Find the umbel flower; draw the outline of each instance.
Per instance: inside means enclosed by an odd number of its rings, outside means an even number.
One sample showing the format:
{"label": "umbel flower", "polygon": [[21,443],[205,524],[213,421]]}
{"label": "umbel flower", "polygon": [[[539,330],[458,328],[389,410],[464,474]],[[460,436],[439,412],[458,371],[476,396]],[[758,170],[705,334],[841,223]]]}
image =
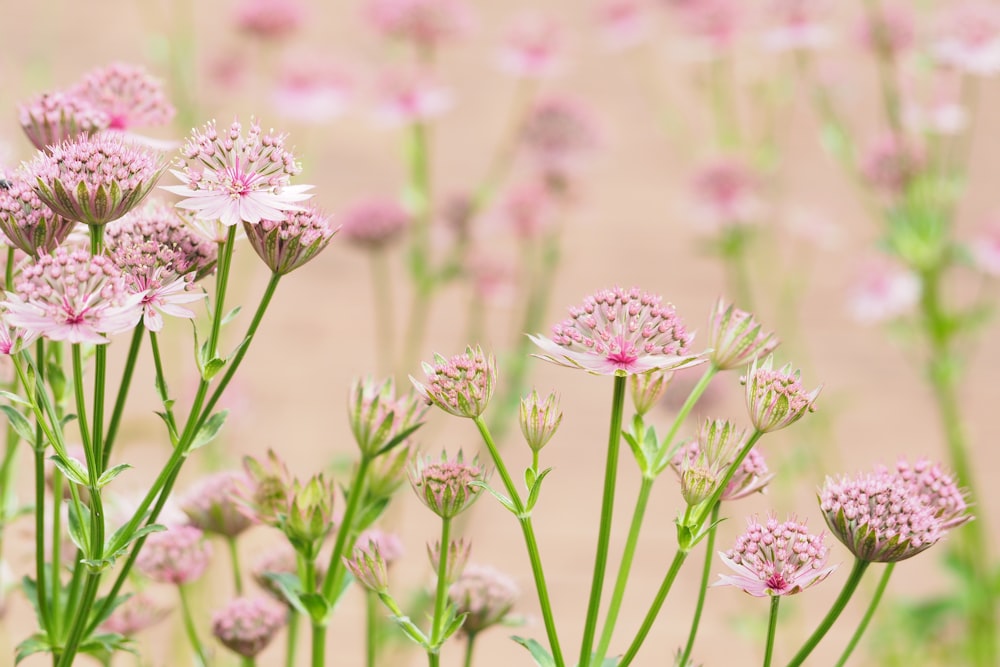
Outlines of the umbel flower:
{"label": "umbel flower", "polygon": [[752,422],[756,429],[764,433],[776,431],[786,427],[797,421],[808,412],[815,411],[814,402],[823,387],[818,387],[811,392],[806,393],[799,380],[799,371],[792,372],[790,363],[778,371],[773,370],[773,355],[769,355],[765,361],[761,364],[755,359],[743,381],[746,387],[746,402]]}
{"label": "umbel flower", "polygon": [[421,425],[427,406],[413,392],[400,396],[396,395],[394,383],[391,378],[379,383],[369,378],[355,381],[349,396],[348,412],[352,433],[361,451],[371,458],[392,448],[405,443],[409,435]]}
{"label": "umbel flower", "polygon": [[83,250],[69,250],[60,246],[51,255],[44,255],[23,267],[20,277],[16,284],[16,293],[7,292],[5,305],[9,324],[25,329],[29,336],[39,335],[52,340],[64,340],[71,343],[108,344],[107,335],[114,334],[133,328],[141,315],[139,296],[127,294],[121,274],[110,259],[104,256],[93,256]]}
{"label": "umbel flower", "polygon": [[341,233],[349,243],[366,249],[377,250],[384,248],[400,238],[412,222],[412,216],[397,200],[390,198],[369,198],[354,203],[340,214]]}
{"label": "umbel flower", "polygon": [[721,575],[716,585],[733,585],[756,597],[777,596],[797,594],[826,578],[837,566],[826,567],[827,549],[824,543],[824,535],[810,535],[806,526],[793,518],[780,524],[772,514],[763,525],[756,517],[749,519],[747,532],[737,538],[734,548],[720,555],[721,559],[737,574],[731,575]]}
{"label": "umbel flower", "polygon": [[163,531],[150,534],[136,560],[136,566],[141,573],[156,582],[181,585],[195,580],[202,576],[208,565],[211,555],[211,544],[204,539],[203,531],[193,526],[177,525]]}
{"label": "umbel flower", "polygon": [[60,216],[42,202],[23,173],[17,173],[7,180],[8,186],[0,189],[0,229],[11,245],[34,257],[53,252],[66,238],[71,232],[76,223]]}
{"label": "umbel flower", "polygon": [[118,62],[92,70],[72,89],[72,93],[106,115],[109,121],[108,128],[114,130],[129,130],[138,127],[160,126],[168,124],[175,114],[175,109],[168,99],[164,87],[163,81],[151,75],[142,67]]}
{"label": "umbel flower", "polygon": [[[471,553],[471,543],[464,538],[449,541],[447,552],[445,579],[449,585],[455,582],[461,575],[465,568]],[[427,544],[427,553],[432,570],[436,573],[440,570],[441,546],[440,540]]]}
{"label": "umbel flower", "polygon": [[534,104],[521,129],[520,139],[522,147],[543,173],[558,178],[574,168],[599,146],[599,132],[597,124],[589,109],[572,99],[563,97],[547,97]]}
{"label": "umbel flower", "polygon": [[387,38],[405,41],[422,50],[432,49],[461,36],[468,30],[471,22],[471,16],[467,5],[461,0],[367,0],[364,8],[366,17],[373,28]]}
{"label": "umbel flower", "polygon": [[380,545],[374,542],[370,542],[365,545],[356,544],[351,558],[343,558],[344,565],[359,582],[368,589],[379,594],[384,594],[388,592],[389,585],[388,580],[388,561],[382,554],[382,549]]}
{"label": "umbel flower", "polygon": [[709,346],[711,350],[709,357],[711,362],[720,370],[728,370],[743,366],[756,357],[768,355],[779,345],[779,341],[773,333],[762,330],[762,325],[755,320],[753,315],[719,299],[716,304],[710,323]]}
{"label": "umbel flower", "polygon": [[491,566],[469,563],[447,592],[458,614],[468,614],[460,630],[465,634],[471,636],[503,621],[519,597],[520,591],[513,579]]}
{"label": "umbel flower", "polygon": [[257,596],[236,598],[214,613],[212,619],[212,630],[215,637],[229,649],[246,658],[254,658],[267,647],[280,629],[285,625],[287,618],[287,610],[267,597]]}
{"label": "umbel flower", "polygon": [[[714,479],[722,476],[732,463],[746,439],[745,431],[737,431],[731,422],[720,420],[707,420],[702,426],[697,437],[680,448],[671,462],[672,467],[681,479],[683,494],[685,474],[692,477],[697,475],[688,471],[712,471],[708,476]],[[737,500],[764,490],[773,475],[769,471],[762,453],[755,446],[749,452],[731,478],[719,499],[726,501]],[[710,497],[715,488],[714,482],[705,497]]]}
{"label": "umbel flower", "polygon": [[237,28],[245,33],[262,40],[278,40],[292,35],[302,27],[306,18],[305,8],[299,0],[240,0],[236,9],[234,20]]}
{"label": "umbel flower", "polygon": [[34,147],[47,153],[51,147],[76,138],[80,135],[91,135],[109,126],[110,118],[103,112],[79,97],[69,93],[56,92],[43,94],[19,107],[19,121],[25,134]]}
{"label": "umbel flower", "polygon": [[484,488],[476,483],[485,483],[489,471],[475,459],[470,463],[465,463],[461,450],[454,460],[448,459],[446,453],[442,452],[441,458],[436,460],[431,457],[416,457],[408,471],[411,485],[420,500],[441,518],[448,519],[455,517],[471,505],[479,496]]}
{"label": "umbel flower", "polygon": [[244,220],[243,224],[249,243],[257,254],[276,275],[284,275],[304,265],[326,248],[336,231],[331,227],[327,216],[314,206],[307,206],[299,210],[285,211],[282,220],[262,219],[254,225]]}
{"label": "umbel flower", "polygon": [[105,231],[105,241],[112,256],[117,248],[152,242],[155,246],[158,263],[172,274],[178,276],[193,274],[196,281],[212,273],[215,267],[218,251],[217,243],[205,239],[190,225],[188,220],[178,215],[177,209],[162,202],[148,200],[145,205],[134,210],[124,217],[108,225]]}
{"label": "umbel flower", "polygon": [[162,607],[149,595],[143,592],[138,592],[131,595],[122,603],[116,607],[114,611],[100,626],[104,631],[115,633],[130,637],[141,631],[158,623],[168,615],[169,609]]}
{"label": "umbel flower", "polygon": [[138,205],[149,193],[165,168],[161,155],[152,150],[126,142],[121,136],[110,134],[99,134],[92,137],[82,136],[52,147],[48,154],[41,154],[27,166],[28,172],[36,181],[36,191],[40,199],[56,213],[65,218],[90,225],[103,225],[123,216]]}
{"label": "umbel flower", "polygon": [[238,535],[251,526],[253,522],[240,508],[236,495],[241,486],[248,483],[245,472],[240,470],[230,470],[212,474],[201,479],[184,494],[179,501],[180,508],[189,517],[190,523],[205,532],[232,538]]}
{"label": "umbel flower", "polygon": [[302,209],[297,203],[312,196],[306,193],[313,185],[290,185],[290,178],[300,172],[301,168],[290,151],[284,147],[285,136],[271,132],[263,133],[258,122],[253,120],[245,136],[242,125],[236,120],[220,134],[213,120],[192,134],[181,149],[182,158],[171,171],[184,185],[162,187],[166,190],[184,198],[176,206],[194,211],[198,219],[219,222],[228,227],[244,222],[256,224],[263,220],[282,221],[287,211]]}
{"label": "umbel flower", "polygon": [[554,326],[552,339],[539,335],[528,336],[544,352],[537,357],[562,366],[584,369],[594,374],[627,376],[632,374],[670,370],[694,365],[703,362],[700,356],[688,353],[693,336],[687,333],[673,306],[662,302],[661,297],[644,292],[634,287],[628,290],[616,287],[600,291],[586,298],[582,306],[570,309],[571,318]]}
{"label": "umbel flower", "polygon": [[424,362],[422,366],[427,378],[425,385],[411,376],[410,379],[418,393],[430,404],[434,404],[452,415],[475,419],[483,414],[494,392],[497,375],[496,359],[491,355],[487,357],[479,346],[475,348],[468,347],[465,353],[447,359],[440,355],[435,355],[434,365]]}

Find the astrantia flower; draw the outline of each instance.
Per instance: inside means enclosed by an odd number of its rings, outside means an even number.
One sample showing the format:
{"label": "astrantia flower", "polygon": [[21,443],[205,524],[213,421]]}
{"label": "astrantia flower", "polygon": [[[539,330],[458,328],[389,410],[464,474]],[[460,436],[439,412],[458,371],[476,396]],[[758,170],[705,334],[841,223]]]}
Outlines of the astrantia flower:
{"label": "astrantia flower", "polygon": [[536,239],[554,227],[556,215],[554,200],[549,190],[541,183],[531,181],[514,187],[507,193],[502,202],[502,213],[520,239]]}
{"label": "astrantia flower", "polygon": [[754,358],[770,354],[778,346],[779,341],[773,332],[763,331],[762,325],[757,322],[752,314],[737,308],[731,304],[727,305],[724,300],[718,299],[710,321],[709,346],[711,350],[709,357],[712,363],[720,370],[727,370],[744,366]]}
{"label": "astrantia flower", "polygon": [[50,154],[41,154],[27,166],[27,171],[36,181],[36,191],[41,200],[55,212],[65,218],[91,225],[102,225],[124,216],[147,196],[165,168],[162,157],[159,153],[127,142],[119,135],[99,134],[92,137],[83,136],[50,148]]}
{"label": "astrantia flower", "polygon": [[915,40],[915,30],[913,12],[904,5],[892,4],[882,6],[874,13],[866,12],[861,24],[858,29],[858,37],[863,46],[876,53],[884,51],[897,56],[911,47]]}
{"label": "astrantia flower", "polygon": [[86,100],[70,93],[55,92],[42,95],[19,107],[19,118],[21,126],[29,140],[37,149],[47,152],[50,147],[75,138],[81,135],[90,135],[109,126],[110,120],[107,114],[96,108]]}
{"label": "astrantia flower", "polygon": [[358,537],[355,544],[356,548],[365,550],[378,549],[386,564],[390,565],[403,556],[404,552],[402,541],[397,534],[381,530],[377,528],[371,528],[362,532]]}
{"label": "astrantia flower", "polygon": [[672,304],[663,304],[661,297],[633,288],[627,290],[615,287],[587,297],[581,307],[570,308],[571,318],[554,326],[552,339],[539,335],[528,336],[542,351],[538,358],[563,366],[583,369],[595,374],[612,375],[626,375],[675,369],[701,363],[701,357],[688,351],[693,335],[687,333]]}
{"label": "astrantia flower", "polygon": [[[719,500],[728,501],[738,500],[758,492],[763,492],[767,485],[774,475],[770,473],[763,455],[755,446],[748,453],[730,480],[722,494]],[[697,465],[697,461],[703,456],[703,443],[697,438],[682,447],[671,462],[672,468],[683,478],[683,471],[686,465]],[[733,462],[731,457],[721,465],[724,470]]]}
{"label": "astrantia flower", "polygon": [[37,332],[28,331],[19,327],[12,327],[8,322],[8,316],[4,310],[0,309],[0,355],[9,356],[19,351],[35,340],[38,336]]}
{"label": "astrantia flower", "polygon": [[17,173],[6,179],[7,186],[0,189],[0,229],[10,244],[32,256],[51,253],[63,242],[73,229],[76,223],[60,216],[42,202],[24,173]]}
{"label": "astrantia flower", "polygon": [[194,211],[199,219],[220,222],[228,228],[244,221],[255,225],[262,220],[282,221],[287,211],[302,210],[298,203],[312,196],[306,193],[312,185],[290,185],[290,177],[299,173],[301,168],[290,151],[284,147],[285,136],[262,132],[258,122],[254,119],[246,135],[239,121],[234,121],[228,129],[220,133],[213,120],[190,136],[181,151],[183,158],[171,172],[184,184],[180,186],[162,186],[167,190],[184,198],[176,206]]}
{"label": "astrantia flower", "polygon": [[470,463],[465,462],[461,450],[454,460],[448,459],[445,452],[438,460],[431,457],[416,457],[409,469],[409,477],[412,488],[420,500],[440,517],[446,519],[453,518],[470,506],[482,494],[483,488],[473,482],[485,482],[488,474],[486,468],[475,459]]}
{"label": "astrantia flower", "polygon": [[141,315],[140,297],[128,295],[122,275],[112,261],[104,256],[92,256],[86,251],[57,248],[51,255],[44,255],[23,267],[21,274],[15,285],[16,293],[7,292],[6,306],[8,323],[24,329],[32,335],[40,335],[51,340],[64,340],[71,343],[85,343],[104,344],[109,342],[106,336],[133,328]]}
{"label": "astrantia flower", "polygon": [[533,390],[529,395],[522,398],[520,403],[519,420],[523,437],[531,449],[536,452],[540,451],[554,435],[562,421],[562,412],[559,407],[559,399],[555,393],[551,393],[542,401],[537,392]]}
{"label": "astrantia flower", "polygon": [[520,595],[519,588],[511,577],[492,567],[470,563],[455,582],[448,588],[448,595],[458,614],[468,614],[460,630],[465,634],[471,636],[487,628],[502,622],[510,611]]}
{"label": "astrantia flower", "polygon": [[561,64],[562,48],[562,35],[559,25],[549,17],[538,14],[527,14],[520,17],[512,24],[501,46],[498,56],[499,67],[504,71],[517,77],[537,79],[549,77],[558,72]]}
{"label": "astrantia flower", "polygon": [[866,146],[859,165],[860,170],[867,181],[882,194],[889,196],[899,196],[925,165],[925,155],[918,145],[909,140],[902,145],[895,134],[884,134],[877,137]]}
{"label": "astrantia flower", "polygon": [[487,356],[478,345],[476,348],[468,347],[465,353],[447,359],[436,354],[434,365],[423,362],[422,367],[426,375],[426,385],[409,376],[418,393],[429,402],[458,417],[477,418],[483,414],[494,392],[497,374],[496,359],[491,355]]}
{"label": "astrantia flower", "polygon": [[[453,583],[460,577],[466,566],[471,552],[471,543],[464,538],[457,540],[450,540],[448,546],[445,579],[449,585]],[[441,553],[441,544],[439,540],[433,544],[427,543],[427,553],[432,570],[437,573],[439,569]]]}
{"label": "astrantia flower", "polygon": [[123,63],[114,63],[89,72],[72,90],[74,94],[106,114],[109,119],[109,128],[113,130],[129,130],[139,127],[159,126],[169,124],[176,110],[166,97],[163,81],[151,75],[142,67]]}
{"label": "astrantia flower", "polygon": [[157,604],[151,596],[143,592],[137,592],[128,597],[125,601],[116,607],[112,613],[100,626],[102,630],[130,637],[141,631],[158,623],[167,616],[169,610]]}
{"label": "astrantia flower", "polygon": [[193,526],[180,525],[171,527],[167,530],[150,534],[136,560],[136,567],[144,576],[161,583],[184,584],[198,579],[208,566],[211,555],[211,544],[204,539],[203,531]]}
{"label": "astrantia flower", "polygon": [[388,592],[388,570],[386,560],[382,557],[380,545],[369,543],[367,547],[355,546],[351,558],[343,557],[343,563],[357,581],[366,588],[375,593],[384,594]]}
{"label": "astrantia flower", "polygon": [[672,371],[666,372],[654,372],[638,375],[629,375],[629,393],[636,412],[639,416],[643,416],[647,413],[660,401],[670,384],[674,376]]}
{"label": "astrantia flower", "polygon": [[399,239],[412,222],[412,216],[396,199],[376,197],[358,201],[346,208],[340,215],[341,228],[340,233],[349,243],[373,250],[381,249]]}
{"label": "astrantia flower", "polygon": [[927,459],[920,459],[912,464],[905,460],[898,461],[894,472],[910,485],[910,490],[926,502],[940,521],[943,530],[951,529],[971,519],[967,512],[968,506],[964,495],[958,487],[952,474],[942,469],[940,465]]}
{"label": "astrantia flower", "polygon": [[827,479],[819,495],[820,506],[829,529],[858,559],[868,562],[897,562],[914,556],[930,547],[942,538],[947,528],[938,514],[939,508],[916,489],[914,484],[898,473],[880,468],[872,473],[860,474],[853,478]]}
{"label": "astrantia flower", "polygon": [[718,232],[737,227],[742,227],[759,221],[763,208],[757,176],[744,164],[735,158],[722,157],[703,164],[692,178],[692,198],[696,217],[700,225],[708,232]]}
{"label": "astrantia flower", "polygon": [[282,220],[263,219],[254,224],[244,221],[244,228],[248,241],[256,253],[275,274],[284,275],[304,265],[326,248],[336,231],[330,226],[328,218],[323,212],[313,206],[307,206],[300,210],[286,211]]}
{"label": "astrantia flower", "polygon": [[772,0],[766,14],[769,24],[764,37],[765,45],[773,51],[806,51],[819,49],[828,45],[832,36],[829,26],[821,20],[822,16],[829,8],[829,0]]}
{"label": "astrantia flower", "polygon": [[124,217],[108,225],[105,231],[105,240],[109,253],[114,254],[117,248],[138,244],[154,243],[157,249],[157,261],[178,276],[193,273],[196,281],[212,273],[217,260],[218,244],[205,239],[193,228],[187,214],[161,202],[148,202],[144,206],[134,210]]}
{"label": "astrantia flower", "polygon": [[942,65],[955,68],[966,73],[988,76],[1000,72],[1000,9],[995,4],[981,0],[968,0],[951,5],[940,19],[940,33],[932,48],[933,54]]}
{"label": "astrantia flower", "polygon": [[564,97],[547,97],[535,103],[522,126],[520,140],[524,150],[543,172],[554,172],[559,175],[577,166],[580,161],[596,149],[599,142],[597,124],[589,110],[574,100]]}
{"label": "astrantia flower", "polygon": [[240,487],[248,483],[245,472],[237,469],[215,473],[201,479],[179,499],[180,508],[188,517],[192,525],[207,533],[235,537],[251,526],[254,522],[241,511],[237,496]]}
{"label": "astrantia flower", "polygon": [[[702,423],[695,441],[682,448],[670,463],[680,478],[682,496],[689,507],[696,507],[712,498],[726,473],[742,449],[746,439],[746,431],[737,428],[732,421],[718,419],[709,419]],[[735,476],[725,491],[737,496],[741,490],[747,494],[751,492],[734,486]],[[743,475],[738,484],[754,483]],[[762,483],[756,490],[762,488]]]}
{"label": "astrantia flower", "polygon": [[272,102],[277,112],[283,117],[311,124],[321,124],[326,123],[342,115],[346,109],[354,89],[354,84],[350,76],[339,65],[320,59],[310,58],[295,61],[283,67],[272,93]]}
{"label": "astrantia flower", "polygon": [[790,363],[779,370],[773,370],[773,355],[769,355],[762,364],[755,359],[743,381],[746,387],[746,402],[751,421],[757,430],[766,433],[782,429],[796,422],[807,413],[815,410],[814,403],[822,387],[817,388],[811,392],[806,392],[799,381],[799,370],[793,371]]}
{"label": "astrantia flower", "polygon": [[361,451],[371,458],[375,456],[392,443],[393,447],[404,444],[410,433],[420,426],[428,405],[411,392],[397,396],[394,384],[391,378],[379,383],[369,378],[355,381],[350,392],[348,407],[348,414],[353,436]]}
{"label": "astrantia flower", "polygon": [[305,6],[298,0],[240,0],[235,11],[234,22],[239,30],[262,40],[276,40],[285,38],[299,30],[304,23],[306,17]]}
{"label": "astrantia flower", "polygon": [[267,647],[280,629],[285,625],[287,618],[287,610],[270,599],[262,596],[236,598],[214,613],[212,619],[212,631],[215,637],[229,649],[246,658],[254,658]]}
{"label": "astrantia flower", "polygon": [[862,272],[850,293],[848,305],[849,312],[856,321],[863,324],[875,324],[885,322],[905,315],[912,311],[920,299],[921,291],[921,282],[919,276],[903,266],[885,261],[880,260],[866,262],[862,268]]}
{"label": "astrantia flower", "polygon": [[366,17],[374,29],[387,38],[406,41],[424,52],[460,37],[469,30],[471,23],[471,15],[468,5],[461,0],[367,0],[364,10]]}
{"label": "astrantia flower", "polygon": [[737,574],[733,575],[722,575],[716,585],[733,585],[756,597],[791,595],[799,593],[826,578],[837,566],[824,567],[827,557],[827,549],[824,543],[824,534],[812,535],[808,533],[806,525],[798,522],[793,518],[780,524],[772,514],[763,525],[755,518],[749,519],[747,532],[737,538],[734,548],[720,555],[721,559]]}
{"label": "astrantia flower", "polygon": [[412,71],[394,71],[385,74],[379,79],[374,117],[379,124],[386,127],[397,127],[417,123],[425,123],[441,115],[452,107],[452,96],[450,91],[433,79],[427,73]]}

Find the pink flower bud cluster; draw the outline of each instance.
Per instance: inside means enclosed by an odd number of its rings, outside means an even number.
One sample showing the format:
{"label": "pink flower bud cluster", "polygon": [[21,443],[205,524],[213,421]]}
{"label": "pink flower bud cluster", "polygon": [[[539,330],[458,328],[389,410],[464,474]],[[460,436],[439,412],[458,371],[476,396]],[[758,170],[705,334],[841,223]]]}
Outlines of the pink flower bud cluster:
{"label": "pink flower bud cluster", "polygon": [[167,530],[150,534],[136,560],[136,566],[143,575],[159,583],[184,584],[200,578],[208,566],[211,556],[211,544],[204,539],[203,531],[193,526],[179,525],[171,527]]}
{"label": "pink flower bud cluster", "polygon": [[746,388],[746,404],[754,427],[761,432],[767,433],[782,429],[797,421],[808,412],[815,411],[815,401],[821,390],[821,386],[810,392],[805,391],[799,380],[799,371],[793,371],[790,363],[779,370],[773,370],[773,356],[769,356],[760,364],[754,360],[744,381]]}
{"label": "pink flower bud cluster", "polygon": [[215,637],[228,648],[243,657],[252,658],[264,650],[287,621],[287,610],[267,597],[258,596],[236,598],[214,613],[212,619],[212,630]]}
{"label": "pink flower bud cluster", "polygon": [[23,173],[17,173],[7,180],[8,186],[0,189],[0,229],[10,244],[31,256],[51,253],[62,243],[71,232],[76,223],[59,216],[43,203]]}
{"label": "pink flower bud cluster", "polygon": [[401,237],[411,223],[413,217],[398,201],[388,198],[369,198],[354,203],[340,214],[341,232],[348,242],[366,249],[376,250],[386,247]]}
{"label": "pink flower bud cluster", "polygon": [[56,92],[43,94],[19,107],[19,118],[21,126],[29,140],[37,149],[48,152],[51,147],[73,139],[80,135],[90,135],[109,126],[110,122],[109,116],[86,101],[69,93]]}
{"label": "pink flower bud cluster", "polygon": [[152,76],[144,68],[124,63],[115,63],[89,72],[72,90],[71,94],[86,102],[107,116],[109,129],[125,130],[140,126],[159,126],[168,124],[175,114],[175,109],[167,98],[162,80]]}
{"label": "pink flower bud cluster", "polygon": [[412,488],[422,502],[440,517],[447,519],[456,516],[470,506],[482,494],[483,488],[473,482],[485,482],[488,475],[486,468],[480,465],[476,459],[466,464],[460,451],[455,460],[451,460],[443,453],[440,459],[417,457],[409,469],[409,477]]}
{"label": "pink flower bud cluster", "polygon": [[464,354],[456,355],[448,359],[436,354],[434,365],[424,362],[422,366],[427,379],[425,384],[410,377],[416,391],[428,401],[449,413],[458,417],[477,418],[483,414],[494,392],[497,376],[496,359],[491,355],[487,356],[480,347],[469,347]]}
{"label": "pink flower bud cluster", "polygon": [[449,587],[448,594],[449,598],[456,608],[458,614],[468,614],[460,630],[467,635],[473,635],[487,628],[502,622],[518,599],[520,591],[513,579],[499,570],[489,566],[469,563],[457,580]]}
{"label": "pink flower bud cluster", "polygon": [[330,225],[328,216],[314,206],[307,206],[299,210],[286,211],[282,220],[261,219],[259,223],[254,224],[244,221],[244,227],[249,243],[257,254],[276,275],[284,275],[306,264],[327,246],[336,232]]}
{"label": "pink flower bud cluster", "polygon": [[191,524],[207,533],[220,535],[232,538],[237,536],[252,525],[253,521],[242,512],[236,495],[241,486],[250,484],[246,474],[243,470],[231,470],[215,473],[201,479],[182,496],[179,501],[180,508],[187,516]]}

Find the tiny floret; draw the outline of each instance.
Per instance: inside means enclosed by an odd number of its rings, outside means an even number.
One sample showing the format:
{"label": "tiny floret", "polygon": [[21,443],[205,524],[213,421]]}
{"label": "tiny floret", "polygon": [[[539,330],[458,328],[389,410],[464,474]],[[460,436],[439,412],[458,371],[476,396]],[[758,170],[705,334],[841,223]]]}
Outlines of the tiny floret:
{"label": "tiny floret", "polygon": [[34,257],[53,252],[67,237],[73,230],[76,223],[57,214],[40,199],[34,189],[32,182],[22,173],[16,173],[6,180],[7,186],[0,189],[0,230],[11,245]]}
{"label": "tiny floret", "polygon": [[107,115],[79,96],[68,93],[57,92],[44,94],[19,107],[20,124],[30,142],[39,150],[48,152],[50,148],[82,135],[89,136],[108,127],[110,120]]}

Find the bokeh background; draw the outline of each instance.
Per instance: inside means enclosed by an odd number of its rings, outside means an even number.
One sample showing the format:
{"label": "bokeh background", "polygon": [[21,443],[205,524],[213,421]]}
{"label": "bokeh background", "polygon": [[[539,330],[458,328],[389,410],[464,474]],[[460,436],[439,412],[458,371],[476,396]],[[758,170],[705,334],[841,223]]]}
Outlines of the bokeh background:
{"label": "bokeh background", "polygon": [[[691,220],[689,184],[696,163],[712,153],[710,113],[703,103],[700,56],[661,15],[645,51],[615,51],[602,39],[593,3],[576,0],[540,0],[536,2],[472,3],[476,18],[471,36],[441,51],[436,70],[455,96],[453,108],[433,124],[434,189],[446,196],[474,186],[502,134],[517,83],[496,68],[496,50],[511,20],[525,11],[543,12],[557,22],[565,41],[560,74],[541,83],[544,89],[571,96],[589,108],[600,125],[600,147],[580,170],[547,322],[554,323],[586,295],[607,285],[640,286],[673,302],[689,327],[705,334],[710,307],[725,288],[718,260],[703,252],[701,231]],[[358,2],[304,2],[308,19],[294,37],[264,44],[236,31],[233,1],[45,0],[5,7],[0,27],[0,109],[7,110],[0,132],[4,161],[12,165],[32,154],[16,123],[16,104],[32,95],[69,84],[94,67],[117,61],[136,63],[173,82],[169,48],[189,20],[182,88],[195,104],[195,123],[256,115],[264,125],[287,131],[306,168],[299,181],[315,184],[316,200],[333,215],[361,195],[399,193],[406,179],[401,131],[381,128],[371,120],[373,82],[382,67],[402,57],[367,29]],[[771,467],[782,474],[769,493],[728,508],[734,518],[721,526],[718,547],[727,549],[752,513],[793,513],[818,530],[823,524],[814,496],[825,474],[850,473],[898,458],[944,457],[940,425],[916,358],[880,327],[862,325],[850,316],[850,292],[879,235],[878,225],[819,141],[820,128],[806,92],[783,60],[759,47],[757,26],[751,22],[734,62],[742,115],[754,115],[753,88],[762,77],[784,77],[786,101],[775,124],[780,160],[769,183],[781,191],[768,215],[773,244],[760,246],[750,265],[760,287],[760,320],[796,332],[783,356],[803,367],[805,386],[824,385],[817,415],[764,443]],[[346,420],[346,393],[351,379],[374,372],[377,362],[367,257],[335,239],[322,255],[284,280],[228,400],[231,417],[221,440],[195,455],[181,477],[181,490],[205,471],[236,465],[242,456],[276,449],[300,475],[344,463],[355,453]],[[534,514],[563,643],[574,651],[579,642],[596,536],[611,381],[532,361],[532,385],[561,393],[565,418],[559,434],[544,451],[543,464],[555,466]],[[973,510],[994,536],[1000,526],[996,409],[1000,354],[994,325],[972,356],[962,399],[982,494]],[[683,502],[669,472],[656,485],[614,646],[623,651],[642,618],[675,549],[674,519]],[[706,665],[758,662],[768,606],[733,589],[711,589],[694,658]],[[344,115],[315,125],[283,117],[271,99],[276,75],[289,63],[328,58],[342,64],[354,79],[354,92]],[[872,61],[853,40],[861,3],[842,3],[831,14],[836,39],[819,57],[860,134],[879,130],[879,103]],[[492,498],[481,499],[462,530],[473,541],[473,559],[508,570],[524,589],[516,609],[527,621],[516,633],[544,639],[518,525]],[[980,87],[980,121],[972,127],[969,187],[958,212],[959,235],[974,236],[995,211],[997,83],[987,78]],[[517,304],[500,294],[486,303],[489,324],[483,341],[463,340],[466,291],[447,289],[433,306],[423,356],[458,353],[470,342],[497,348],[509,344]],[[167,457],[150,374],[137,378],[119,455],[136,467],[121,478],[121,487],[140,491]],[[426,585],[430,578],[423,545],[437,535],[437,520],[404,491],[389,518],[409,552],[393,577],[400,590]],[[690,559],[636,665],[665,665],[686,636],[700,563]],[[834,543],[830,561],[845,564],[823,584],[783,606],[777,656],[789,656],[822,617],[847,574],[849,554]],[[938,548],[897,568],[888,597],[920,598],[954,586]],[[361,664],[362,598],[352,591],[339,610],[330,634],[330,664]],[[472,424],[433,412],[418,440],[427,451],[479,450]],[[719,376],[699,414],[744,419],[741,388],[736,373]],[[269,275],[247,247],[238,255],[233,300],[252,309]],[[142,665],[179,665],[180,631],[163,625],[141,636]],[[11,593],[0,635],[0,664],[12,664],[11,647],[32,630],[30,611],[18,593]],[[528,665],[529,659],[501,627],[480,638],[478,665]],[[619,554],[640,477],[624,449],[612,552]],[[196,383],[185,323],[171,323],[172,385],[179,394]],[[17,575],[30,570],[30,520],[11,528],[9,565]],[[224,563],[197,592],[204,619],[229,596]],[[861,594],[821,647],[838,654],[862,611]],[[779,313],[780,289],[791,279],[803,289],[797,310]],[[261,527],[240,544],[247,560],[276,538]],[[504,446],[515,470],[527,465],[530,453],[514,436]],[[970,273],[949,287],[958,295],[993,288]],[[396,292],[407,294],[402,254],[394,254]],[[663,131],[663,112],[685,120],[681,132]],[[402,652],[397,664],[424,664],[422,654]],[[665,404],[652,419],[668,426],[672,409]],[[280,641],[260,662],[279,664]],[[445,664],[458,665],[458,646],[445,651]],[[157,136],[179,140],[182,130],[172,127]],[[237,664],[219,648],[218,665]],[[488,244],[501,260],[511,248]],[[859,653],[853,664],[880,664]],[[865,641],[866,649],[878,641],[877,629]],[[499,224],[488,212],[481,224]]]}

